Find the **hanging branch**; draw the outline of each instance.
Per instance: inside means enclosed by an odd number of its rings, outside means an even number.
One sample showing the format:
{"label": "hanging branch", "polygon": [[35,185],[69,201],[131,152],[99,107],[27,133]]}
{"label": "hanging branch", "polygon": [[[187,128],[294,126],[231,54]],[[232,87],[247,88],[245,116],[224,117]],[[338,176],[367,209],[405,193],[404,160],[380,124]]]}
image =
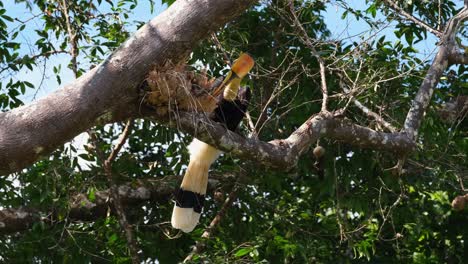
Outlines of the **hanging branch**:
{"label": "hanging branch", "polygon": [[209,226],[206,228],[201,237],[201,241],[200,239],[193,248],[192,252],[184,259],[184,263],[191,261],[195,255],[199,254],[202,252],[206,245],[205,241],[209,239],[225,215],[227,211],[231,206],[233,202],[237,195],[238,185],[236,184],[233,188],[224,202],[220,210],[212,220]]}
{"label": "hanging branch", "polygon": [[71,20],[68,13],[67,0],[62,0],[62,13],[64,14],[66,26],[67,26],[67,31],[69,36],[70,48],[70,54],[72,58],[71,57],[72,70],[76,79],[78,76],[77,56],[78,54],[78,47],[76,35],[76,32],[73,31],[71,24]]}
{"label": "hanging branch", "polygon": [[124,231],[127,241],[127,243],[130,253],[132,259],[132,263],[136,264],[140,263],[139,261],[137,243],[134,237],[132,228],[128,222],[120,198],[119,193],[119,189],[115,180],[112,170],[112,164],[125,142],[129,135],[130,129],[132,125],[132,121],[131,119],[127,121],[125,128],[120,137],[117,144],[111,152],[107,159],[104,162],[104,170],[109,182],[110,186],[110,193],[115,210],[118,217],[120,226]]}

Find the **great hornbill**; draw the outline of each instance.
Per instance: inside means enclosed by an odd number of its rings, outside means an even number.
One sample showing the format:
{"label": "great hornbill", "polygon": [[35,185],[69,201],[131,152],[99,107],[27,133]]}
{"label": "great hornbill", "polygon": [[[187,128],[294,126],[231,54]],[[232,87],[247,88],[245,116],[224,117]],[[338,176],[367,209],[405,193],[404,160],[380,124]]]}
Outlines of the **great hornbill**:
{"label": "great hornbill", "polygon": [[[180,188],[176,191],[174,207],[171,220],[172,226],[185,232],[191,232],[198,223],[203,206],[208,182],[208,172],[211,165],[219,156],[222,152],[214,147],[199,140],[194,138],[188,147],[190,155],[190,161],[182,182]],[[211,120],[224,124],[230,131],[235,131],[245,114],[251,95],[250,88],[240,88],[241,80],[247,75],[254,65],[254,59],[244,52],[233,64],[230,71],[222,83],[213,91],[212,95],[220,97],[216,108],[209,116]],[[218,96],[223,92],[222,96]]]}

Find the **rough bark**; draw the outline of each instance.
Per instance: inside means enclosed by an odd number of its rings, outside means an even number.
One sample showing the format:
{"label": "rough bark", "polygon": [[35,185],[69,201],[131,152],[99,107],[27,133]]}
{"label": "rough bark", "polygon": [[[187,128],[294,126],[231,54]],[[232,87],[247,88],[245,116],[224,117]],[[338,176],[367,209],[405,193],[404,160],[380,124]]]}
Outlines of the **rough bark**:
{"label": "rough bark", "polygon": [[0,113],[0,174],[7,174],[29,166],[41,156],[45,156],[64,143],[101,121],[122,120],[138,112],[138,87],[152,66],[163,65],[168,62],[176,63],[185,58],[201,39],[206,38],[210,33],[234,18],[256,1],[252,0],[178,0],[164,12],[146,24],[116,50],[107,60],[72,83],[40,100],[4,113]]}
{"label": "rough bark", "polygon": [[[453,50],[455,51],[450,54],[449,60],[451,64],[464,64],[464,65],[468,64],[468,53],[460,50]],[[468,47],[466,47],[464,48],[468,50]]]}
{"label": "rough bark", "polygon": [[182,131],[193,135],[203,141],[214,146],[223,151],[228,152],[244,159],[253,160],[258,164],[266,167],[287,170],[293,168],[302,154],[308,150],[312,143],[316,142],[320,137],[324,137],[346,142],[360,147],[386,151],[401,154],[407,153],[413,151],[416,146],[414,142],[403,133],[390,133],[380,132],[361,126],[357,125],[345,120],[337,119],[330,114],[325,113],[312,116],[286,139],[276,140],[266,142],[250,138],[245,138],[235,133],[229,131],[225,128],[217,123],[213,122],[204,115],[200,114],[183,112],[176,115],[176,119],[171,119],[167,116],[157,116],[156,119],[160,122],[165,122],[170,126],[177,128]]}
{"label": "rough bark", "polygon": [[0,234],[11,233],[23,231],[31,227],[35,222],[39,222],[42,218],[38,211],[28,208],[20,208],[16,209],[8,209],[0,210]]}
{"label": "rough bark", "polygon": [[468,114],[468,95],[460,95],[456,97],[447,102],[442,105],[438,112],[443,122],[449,123],[453,123],[454,122],[458,119],[462,118]]}

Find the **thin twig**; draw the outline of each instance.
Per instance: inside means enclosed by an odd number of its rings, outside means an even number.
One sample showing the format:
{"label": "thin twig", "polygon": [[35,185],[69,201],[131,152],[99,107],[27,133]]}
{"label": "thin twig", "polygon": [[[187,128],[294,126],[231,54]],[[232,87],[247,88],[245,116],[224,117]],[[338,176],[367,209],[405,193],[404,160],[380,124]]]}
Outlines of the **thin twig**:
{"label": "thin twig", "polygon": [[403,196],[403,193],[400,193],[395,201],[389,208],[385,214],[384,210],[380,202],[381,200],[381,194],[382,188],[380,188],[379,193],[379,207],[381,215],[383,220],[382,223],[379,228],[377,235],[377,237],[382,239],[380,236],[385,224],[391,216],[392,215],[390,215],[394,208],[399,205],[402,200]]}
{"label": "thin twig", "polygon": [[439,30],[440,31],[442,27],[442,11],[441,11],[442,9],[441,4],[442,6],[441,0],[438,0],[438,21],[437,30]]}
{"label": "thin twig", "polygon": [[[293,67],[297,61],[295,54],[293,60],[287,64],[286,56],[277,68],[270,71],[270,75],[273,75],[273,72],[281,68],[283,64],[287,68],[279,73],[280,77],[274,80],[271,84],[276,83],[275,87],[271,91],[270,88],[266,92],[266,97],[268,97],[267,101],[262,100],[260,104],[262,109],[260,114],[255,124],[255,129],[258,136],[266,125],[269,120],[269,116],[274,116],[274,113],[267,114],[270,105],[274,100],[280,96],[283,92],[292,87],[297,82],[299,77],[303,73],[298,73],[293,77],[286,82],[284,80],[287,74],[291,72]],[[286,83],[283,88],[283,82]],[[296,90],[296,94],[297,92],[300,90]],[[267,86],[270,87],[270,85]],[[293,100],[290,101],[293,102]]]}
{"label": "thin twig", "polygon": [[325,69],[325,63],[315,48],[306,31],[303,27],[298,18],[295,12],[294,7],[294,1],[290,0],[289,5],[291,14],[292,14],[294,21],[293,21],[296,28],[300,31],[302,35],[301,39],[305,45],[309,48],[314,56],[315,56],[319,63],[321,80],[321,87],[323,99],[322,104],[321,111],[325,112],[327,111],[328,91],[326,80]]}
{"label": "thin twig", "polygon": [[246,116],[248,123],[248,125],[251,131],[250,136],[254,138],[258,138],[258,134],[256,130],[255,125],[253,122],[252,118],[249,111],[246,111]]}
{"label": "thin twig", "polygon": [[436,29],[435,29],[423,21],[406,12],[400,7],[397,4],[390,0],[383,0],[383,2],[387,4],[390,8],[397,12],[400,15],[420,26],[424,27],[424,28],[438,37],[442,37],[442,32]]}
{"label": "thin twig", "polygon": [[47,51],[43,53],[32,55],[26,55],[11,62],[5,65],[7,66],[0,68],[0,74],[9,69],[12,68],[13,65],[17,65],[23,63],[27,56],[28,59],[34,61],[39,58],[43,57],[47,58],[51,55],[53,55],[65,53],[69,53],[68,51],[62,50],[50,50],[52,51]]}
{"label": "thin twig", "polygon": [[115,159],[120,150],[125,142],[129,134],[130,127],[132,124],[133,123],[131,119],[127,121],[124,131],[123,131],[117,144],[114,148],[109,156],[105,162],[112,163]]}
{"label": "thin twig", "polygon": [[209,226],[205,230],[201,237],[201,241],[200,239],[193,248],[192,252],[184,259],[184,263],[188,262],[192,260],[194,256],[201,253],[205,247],[205,243],[204,241],[210,238],[213,232],[219,224],[223,218],[229,208],[231,207],[232,203],[236,197],[238,188],[238,185],[235,185],[224,202],[221,208],[217,214],[212,220]]}
{"label": "thin twig", "polygon": [[70,44],[71,48],[70,53],[72,57],[71,59],[72,69],[73,73],[74,71],[75,78],[78,77],[77,55],[77,53],[78,48],[77,45],[76,32],[73,32],[71,25],[71,21],[68,12],[67,4],[67,0],[62,0],[62,10],[64,15],[68,33],[70,40]]}
{"label": "thin twig", "polygon": [[373,118],[376,122],[383,126],[391,132],[395,132],[398,131],[395,127],[388,122],[383,119],[380,115],[374,112],[370,109],[364,105],[358,100],[353,97],[352,101],[359,109],[368,116]]}
{"label": "thin twig", "polygon": [[455,177],[456,175],[458,182],[459,180],[460,187],[462,191],[468,191],[464,186],[462,177],[457,173],[455,173]]}
{"label": "thin twig", "polygon": [[341,212],[340,199],[340,195],[338,178],[338,174],[336,168],[336,161],[335,159],[333,164],[334,170],[334,175],[335,187],[336,205],[336,209],[335,207],[336,213],[336,219],[339,227],[340,233],[340,244],[348,239],[346,230],[342,221]]}
{"label": "thin twig", "polygon": [[132,260],[132,263],[136,264],[139,263],[138,250],[137,244],[134,236],[132,228],[128,222],[119,196],[119,191],[118,186],[114,178],[112,171],[112,163],[121,149],[129,135],[130,129],[132,125],[132,121],[131,119],[127,121],[126,126],[119,139],[117,144],[111,152],[111,153],[108,157],[104,162],[104,170],[110,184],[110,193],[112,200],[114,206],[118,217],[120,226],[124,231]]}
{"label": "thin twig", "polygon": [[395,132],[398,131],[395,127],[385,120],[378,114],[374,112],[366,106],[353,96],[352,92],[347,88],[346,89],[345,84],[343,78],[340,78],[343,83],[340,85],[344,92],[349,95],[349,96],[351,100],[354,104],[357,107],[365,114],[369,117],[373,118],[375,121],[387,129],[391,132]]}
{"label": "thin twig", "polygon": [[218,49],[222,52],[224,61],[226,65],[230,67],[231,65],[231,61],[227,53],[221,44],[219,40],[216,35],[216,33],[212,33],[212,38],[217,48]]}

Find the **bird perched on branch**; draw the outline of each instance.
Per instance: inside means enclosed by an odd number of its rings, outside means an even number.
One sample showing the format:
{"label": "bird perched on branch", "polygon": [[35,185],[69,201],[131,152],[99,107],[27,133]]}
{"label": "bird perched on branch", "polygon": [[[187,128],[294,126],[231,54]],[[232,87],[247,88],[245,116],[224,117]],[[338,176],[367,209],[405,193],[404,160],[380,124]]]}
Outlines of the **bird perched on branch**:
{"label": "bird perched on branch", "polygon": [[[180,188],[176,191],[175,203],[171,220],[172,226],[185,232],[191,232],[198,223],[203,206],[208,182],[208,172],[211,165],[218,158],[221,153],[218,149],[195,138],[188,147],[190,155],[190,161],[182,182]],[[213,90],[212,95],[220,97],[217,106],[209,116],[214,121],[224,124],[229,130],[235,131],[245,114],[251,96],[250,89],[240,87],[241,80],[247,75],[254,65],[254,61],[249,55],[244,53],[233,64],[230,71],[224,80],[218,87]]]}

